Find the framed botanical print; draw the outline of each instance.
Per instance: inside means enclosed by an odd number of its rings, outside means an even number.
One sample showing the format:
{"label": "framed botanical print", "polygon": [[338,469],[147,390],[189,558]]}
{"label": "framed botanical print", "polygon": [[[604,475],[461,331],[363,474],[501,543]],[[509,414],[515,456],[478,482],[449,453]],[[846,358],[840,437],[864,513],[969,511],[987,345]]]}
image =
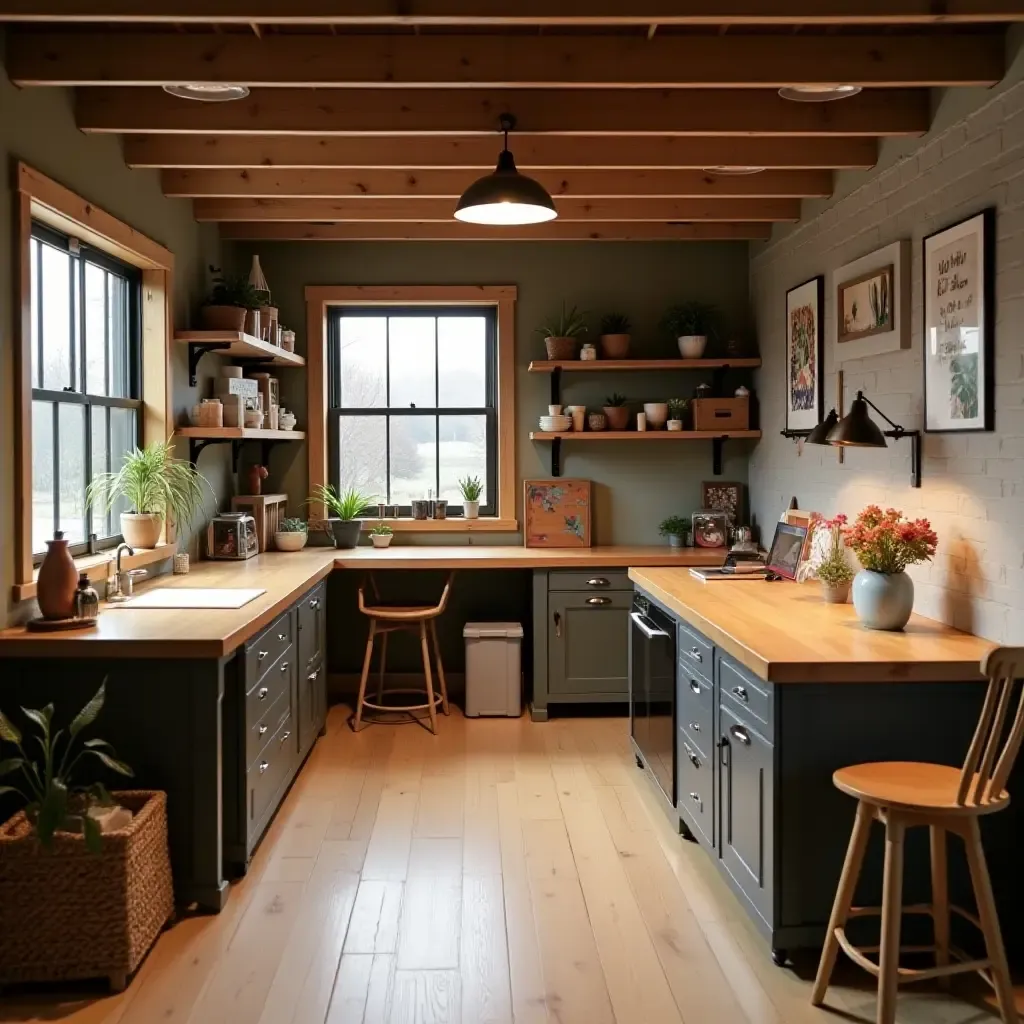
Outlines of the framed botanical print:
{"label": "framed botanical print", "polygon": [[923,239],[924,292],[924,428],[929,432],[993,431],[994,427],[994,276],[995,210],[991,208]]}
{"label": "framed botanical print", "polygon": [[836,298],[834,355],[837,367],[845,361],[911,348],[910,315],[911,289],[911,241],[904,239],[868,254],[832,272],[832,283]]}
{"label": "framed botanical print", "polygon": [[824,354],[824,275],[819,275],[788,291],[786,297],[786,430],[810,430],[823,420],[824,392],[823,358]]}
{"label": "framed botanical print", "polygon": [[560,479],[524,481],[524,543],[526,547],[567,548],[587,548],[591,546],[591,481],[580,479]]}

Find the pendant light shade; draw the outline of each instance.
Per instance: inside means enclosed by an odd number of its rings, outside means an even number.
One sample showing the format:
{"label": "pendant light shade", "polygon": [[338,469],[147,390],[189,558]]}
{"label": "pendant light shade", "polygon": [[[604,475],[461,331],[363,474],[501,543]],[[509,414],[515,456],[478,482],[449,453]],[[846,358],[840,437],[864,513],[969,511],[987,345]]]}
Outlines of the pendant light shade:
{"label": "pendant light shade", "polygon": [[507,226],[541,223],[557,218],[557,213],[552,198],[539,182],[518,172],[512,154],[508,148],[508,132],[515,127],[515,117],[507,113],[499,119],[505,136],[505,143],[494,172],[477,180],[462,194],[453,216],[460,221],[477,224]]}
{"label": "pendant light shade", "polygon": [[859,391],[851,406],[850,412],[838,422],[828,436],[828,443],[835,446],[846,447],[886,448],[887,443],[881,430],[868,414],[868,402]]}
{"label": "pendant light shade", "polygon": [[805,444],[822,445],[826,446],[830,443],[828,439],[831,432],[836,426],[838,422],[838,416],[834,408],[829,411],[826,418],[811,430],[805,440]]}

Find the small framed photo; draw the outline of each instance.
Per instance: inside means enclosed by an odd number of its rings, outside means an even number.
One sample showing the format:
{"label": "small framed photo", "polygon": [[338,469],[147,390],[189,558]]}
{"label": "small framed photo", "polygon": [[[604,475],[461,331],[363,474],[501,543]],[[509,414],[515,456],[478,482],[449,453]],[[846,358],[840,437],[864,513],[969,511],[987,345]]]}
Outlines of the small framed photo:
{"label": "small framed photo", "polygon": [[766,570],[788,580],[795,580],[797,575],[808,533],[807,527],[792,525],[780,521],[777,525],[771,548],[766,563]]}
{"label": "small framed photo", "polygon": [[728,515],[731,525],[735,526],[742,522],[743,512],[743,483],[722,482],[717,481],[703,481],[701,485],[702,508],[707,510],[722,511]]}
{"label": "small framed photo", "polygon": [[787,430],[811,430],[824,419],[824,275],[819,275],[786,292],[786,417],[785,426]]}
{"label": "small framed photo", "polygon": [[702,510],[692,513],[693,540],[694,546],[706,548],[722,548],[727,546],[729,533],[728,515],[724,511]]}
{"label": "small framed photo", "polygon": [[804,550],[801,557],[801,562],[810,557],[813,530],[812,525],[814,518],[814,513],[806,510],[790,508],[786,510],[781,517],[781,521],[789,525],[802,527],[806,529],[807,533]]}
{"label": "small framed photo", "polygon": [[591,481],[579,479],[524,480],[524,546],[529,547],[562,548],[587,548],[591,546]]}

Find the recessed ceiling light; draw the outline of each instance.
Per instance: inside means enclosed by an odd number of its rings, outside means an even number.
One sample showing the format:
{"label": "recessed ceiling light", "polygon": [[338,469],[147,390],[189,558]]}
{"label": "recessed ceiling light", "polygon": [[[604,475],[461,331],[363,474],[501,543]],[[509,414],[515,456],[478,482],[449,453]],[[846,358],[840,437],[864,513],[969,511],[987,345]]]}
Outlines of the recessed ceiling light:
{"label": "recessed ceiling light", "polygon": [[758,174],[764,172],[767,168],[756,166],[728,165],[704,167],[703,172],[724,176],[741,176]]}
{"label": "recessed ceiling light", "polygon": [[163,85],[164,91],[176,97],[205,102],[222,102],[245,99],[249,94],[248,86],[236,84],[202,83],[184,83],[172,85]]}
{"label": "recessed ceiling light", "polygon": [[778,90],[780,96],[785,99],[797,102],[816,103],[828,102],[848,98],[856,95],[862,91],[862,87],[857,85],[838,84],[831,85],[790,86],[784,87]]}

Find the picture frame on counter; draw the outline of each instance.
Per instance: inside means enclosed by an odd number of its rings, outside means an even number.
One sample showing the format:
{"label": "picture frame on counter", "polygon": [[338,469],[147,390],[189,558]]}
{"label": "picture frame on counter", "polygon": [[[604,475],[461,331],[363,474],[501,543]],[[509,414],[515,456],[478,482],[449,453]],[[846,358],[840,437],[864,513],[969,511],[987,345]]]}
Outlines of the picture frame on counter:
{"label": "picture frame on counter", "polygon": [[836,300],[834,317],[835,335],[834,353],[837,366],[850,360],[911,348],[911,241],[903,239],[883,247],[838,268],[832,275],[832,285]]}
{"label": "picture frame on counter", "polygon": [[790,431],[811,430],[824,419],[824,275],[818,275],[786,291],[786,357],[785,361],[786,383],[786,413],[785,430]]}
{"label": "picture frame on counter", "polygon": [[732,526],[741,522],[743,511],[743,484],[736,482],[702,481],[701,488],[701,504],[704,509],[726,512]]}
{"label": "picture frame on counter", "polygon": [[924,283],[924,431],[943,434],[994,430],[995,228],[995,209],[990,207],[975,215],[925,237],[922,243]]}
{"label": "picture frame on counter", "polygon": [[770,550],[766,562],[766,571],[787,580],[796,581],[807,538],[808,530],[806,526],[794,525],[780,521],[777,525]]}

